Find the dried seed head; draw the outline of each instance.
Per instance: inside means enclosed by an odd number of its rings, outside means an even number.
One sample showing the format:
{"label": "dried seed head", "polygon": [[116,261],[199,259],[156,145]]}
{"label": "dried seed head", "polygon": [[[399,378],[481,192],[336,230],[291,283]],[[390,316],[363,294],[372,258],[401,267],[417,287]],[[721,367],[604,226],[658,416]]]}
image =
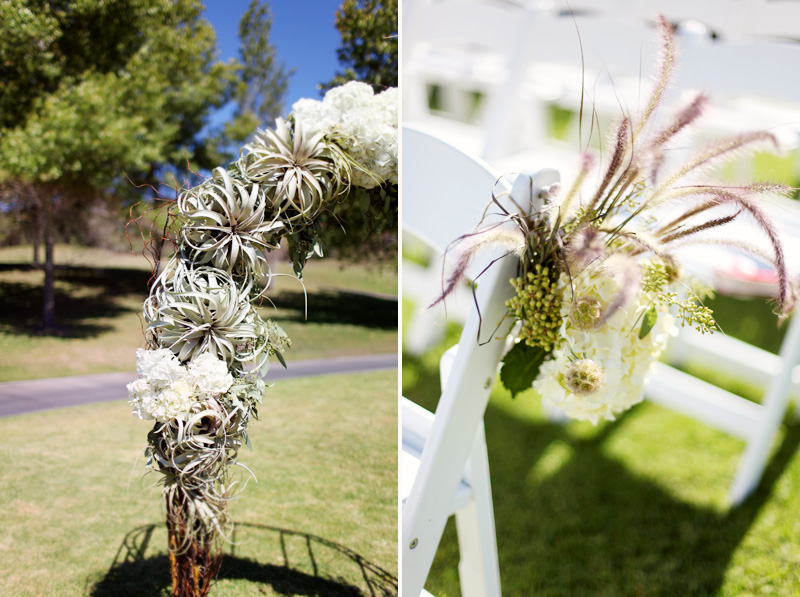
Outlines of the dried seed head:
{"label": "dried seed head", "polygon": [[576,298],[573,302],[570,308],[569,319],[573,326],[582,331],[588,331],[592,330],[601,318],[602,312],[602,306],[600,301],[592,297],[586,296]]}
{"label": "dried seed head", "polygon": [[574,393],[580,395],[589,395],[597,391],[602,387],[604,378],[602,369],[598,362],[588,359],[581,359],[573,362],[565,373],[565,380],[567,388]]}

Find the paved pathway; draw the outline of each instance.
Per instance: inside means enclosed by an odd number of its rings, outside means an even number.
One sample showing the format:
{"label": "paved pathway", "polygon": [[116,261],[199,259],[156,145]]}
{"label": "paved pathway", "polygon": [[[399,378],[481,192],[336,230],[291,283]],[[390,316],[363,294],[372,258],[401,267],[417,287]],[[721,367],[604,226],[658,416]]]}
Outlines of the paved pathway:
{"label": "paved pathway", "polygon": [[[70,406],[121,399],[127,396],[125,385],[136,378],[136,373],[113,373],[0,383],[0,417]],[[271,363],[268,379],[272,381],[301,377],[362,372],[397,368],[398,360],[397,354],[372,355],[288,362],[288,370],[277,363]]]}

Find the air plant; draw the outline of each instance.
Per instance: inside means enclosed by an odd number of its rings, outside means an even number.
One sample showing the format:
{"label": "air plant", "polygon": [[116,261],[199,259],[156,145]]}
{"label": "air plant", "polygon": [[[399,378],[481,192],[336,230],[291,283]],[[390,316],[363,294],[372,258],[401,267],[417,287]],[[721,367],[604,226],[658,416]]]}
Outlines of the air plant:
{"label": "air plant", "polygon": [[[541,206],[520,206],[518,213],[501,212],[501,222],[514,222],[520,233],[517,245],[508,246],[509,231],[497,225],[481,227],[456,241],[465,248],[440,300],[454,287],[479,245],[500,243],[509,253],[521,256],[518,277],[511,280],[516,295],[508,301],[508,316],[518,321],[517,342],[506,356],[500,378],[513,395],[532,385],[549,401],[573,416],[596,421],[601,417],[610,418],[640,399],[646,369],[663,347],[672,318],[666,309],[671,306],[680,320],[705,332],[716,328],[711,311],[702,304],[703,294],[682,277],[675,249],[707,240],[700,233],[722,226],[747,214],[769,239],[773,254],[767,257],[777,271],[779,282],[775,309],[782,317],[791,313],[797,293],[786,268],[784,254],[774,226],[759,204],[760,196],[788,193],[791,189],[777,184],[727,185],[703,178],[712,167],[740,152],[765,143],[777,145],[775,137],[767,132],[746,133],[711,144],[675,167],[669,163],[671,143],[699,120],[709,100],[701,93],[660,129],[653,119],[671,80],[676,60],[674,30],[662,16],[657,24],[663,42],[658,76],[643,112],[637,119],[623,114],[611,136],[613,147],[606,162],[600,165],[594,189],[587,182],[595,168],[594,156],[584,153],[576,179],[565,188],[552,188]],[[727,243],[764,258],[763,252],[735,239]],[[621,370],[615,379],[608,373],[615,368]]]}
{"label": "air plant", "polygon": [[173,259],[157,281],[143,307],[144,318],[158,345],[170,349],[182,362],[189,361],[206,352],[227,363],[232,371],[242,373],[246,364],[260,369],[270,354],[269,337],[266,325],[248,299],[250,287],[240,288],[225,271],[204,266],[192,267],[179,259]]}
{"label": "air plant", "polygon": [[[206,596],[219,566],[221,543],[229,536],[232,526],[226,506],[242,487],[232,474],[237,462],[239,447],[249,444],[247,428],[267,391],[263,379],[271,355],[285,365],[281,354],[291,343],[277,323],[262,320],[253,304],[263,296],[272,275],[265,254],[277,248],[284,237],[298,279],[307,259],[313,254],[322,255],[320,227],[316,220],[321,212],[332,207],[360,182],[352,179],[356,166],[360,175],[370,174],[370,187],[385,180],[366,171],[332,136],[320,131],[307,135],[300,123],[278,119],[275,130],[259,131],[240,159],[224,168],[215,168],[211,179],[180,193],[164,229],[173,221],[180,225],[176,241],[178,250],[155,280],[143,307],[148,348],[137,351],[138,379],[127,386],[134,416],[156,421],[148,436],[148,465],[160,473],[167,515],[173,595]],[[368,160],[377,163],[397,145],[396,125],[383,133],[381,143],[358,143]],[[396,181],[396,158],[386,177]],[[397,94],[381,99],[383,106]],[[337,127],[335,119],[326,123]]]}
{"label": "air plant", "polygon": [[210,265],[248,283],[253,275],[258,277],[262,288],[268,285],[269,269],[263,252],[276,249],[285,230],[279,215],[268,204],[265,186],[232,178],[228,172],[221,168],[216,168],[210,180],[179,195],[177,205],[184,223],[180,231],[182,248],[191,262],[197,265]]}
{"label": "air plant", "polygon": [[349,166],[343,152],[334,145],[324,141],[322,134],[306,135],[300,123],[296,122],[293,126],[279,118],[275,130],[259,131],[256,135],[254,141],[245,147],[247,151],[239,161],[238,167],[246,179],[264,186],[270,210],[290,229],[297,223],[302,224],[310,223],[321,211],[346,191],[346,182],[349,178]]}

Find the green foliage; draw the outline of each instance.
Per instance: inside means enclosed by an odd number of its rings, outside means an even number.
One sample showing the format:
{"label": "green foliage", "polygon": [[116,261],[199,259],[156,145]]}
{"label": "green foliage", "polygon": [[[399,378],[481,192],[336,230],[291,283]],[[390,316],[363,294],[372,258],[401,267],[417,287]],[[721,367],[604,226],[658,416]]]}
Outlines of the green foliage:
{"label": "green foliage", "polygon": [[510,391],[513,398],[521,392],[530,389],[548,352],[538,346],[531,346],[524,342],[519,342],[504,356],[500,377],[503,386]]}
{"label": "green foliage", "polygon": [[341,36],[341,45],[337,52],[338,60],[345,68],[344,72],[337,73],[336,77],[324,85],[326,89],[340,85],[351,80],[358,80],[372,84],[376,92],[398,85],[398,59],[397,46],[398,18],[398,0],[345,0],[337,12],[336,24]]}
{"label": "green foliage", "polygon": [[38,184],[54,183],[63,190],[68,186],[100,190],[115,185],[131,188],[122,172],[135,179],[145,179],[161,164],[179,164],[193,168],[204,167],[202,143],[196,138],[212,106],[219,106],[236,66],[214,63],[215,37],[212,27],[199,17],[203,6],[196,0],[128,0],[112,3],[87,0],[79,3],[56,2],[44,5],[34,2],[6,2],[0,10],[0,26],[13,34],[0,40],[4,89],[0,94],[0,179],[16,179]]}
{"label": "green foliage", "polygon": [[[398,9],[397,0],[344,0],[337,13],[336,25],[341,37],[341,44],[337,52],[338,60],[345,70],[321,86],[325,91],[354,79],[371,84],[376,93],[398,85],[398,55],[397,51]],[[356,261],[378,261],[384,263],[396,263],[397,253],[398,198],[397,185],[389,185],[368,190],[354,188],[346,201],[337,206],[333,212],[325,214],[319,220],[323,230],[325,247],[341,258]]]}
{"label": "green foliage", "polygon": [[644,315],[639,333],[639,339],[645,338],[650,332],[656,323],[658,314],[655,305],[651,305]]}
{"label": "green foliage", "polygon": [[78,220],[99,197],[129,197],[140,194],[135,185],[155,185],[166,168],[198,169],[210,167],[210,152],[198,136],[212,107],[221,105],[227,96],[237,65],[214,62],[216,38],[212,27],[201,18],[202,6],[199,0],[94,0],[41,2],[37,0],[16,0],[0,5],[0,81],[0,200],[16,209],[32,211],[36,240],[41,236],[45,246],[45,265],[43,327],[49,330],[56,328],[53,251],[58,220]]}
{"label": "green foliage", "polygon": [[346,200],[337,205],[331,212],[322,213],[318,219],[323,232],[325,250],[334,253],[337,257],[355,262],[374,261],[389,264],[396,264],[397,253],[398,205],[398,186],[391,184],[370,189],[352,188]]}
{"label": "green foliage", "polygon": [[[665,289],[675,279],[677,275],[674,269],[662,263],[652,262],[646,266],[643,281],[643,290],[654,295],[653,300],[657,303],[664,306],[673,307],[682,326],[694,326],[696,330],[702,333],[711,333],[718,328],[714,318],[712,309],[704,304],[703,299],[713,297],[713,291],[701,283],[690,280],[688,286],[689,292],[687,298],[679,299],[677,292],[669,292]],[[644,324],[640,333],[640,338],[646,337],[648,330],[644,332]]]}

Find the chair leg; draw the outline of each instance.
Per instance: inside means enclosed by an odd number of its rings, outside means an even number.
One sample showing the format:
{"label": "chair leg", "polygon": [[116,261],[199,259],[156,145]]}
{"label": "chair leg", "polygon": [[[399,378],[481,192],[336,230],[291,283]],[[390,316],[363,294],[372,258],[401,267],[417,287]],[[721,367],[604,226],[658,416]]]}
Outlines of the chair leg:
{"label": "chair leg", "polygon": [[800,359],[800,317],[794,316],[791,321],[784,341],[779,354],[783,363],[781,372],[774,378],[768,389],[763,403],[764,417],[756,432],[748,442],[741,460],[733,483],[730,490],[731,505],[739,505],[757,486],[765,468],[774,436],[784,417],[789,400],[789,393],[793,367]]}
{"label": "chair leg", "polygon": [[467,476],[473,491],[473,499],[469,505],[455,514],[457,527],[460,554],[459,573],[462,597],[500,597],[500,579],[488,459],[483,423],[481,424],[467,465]]}

